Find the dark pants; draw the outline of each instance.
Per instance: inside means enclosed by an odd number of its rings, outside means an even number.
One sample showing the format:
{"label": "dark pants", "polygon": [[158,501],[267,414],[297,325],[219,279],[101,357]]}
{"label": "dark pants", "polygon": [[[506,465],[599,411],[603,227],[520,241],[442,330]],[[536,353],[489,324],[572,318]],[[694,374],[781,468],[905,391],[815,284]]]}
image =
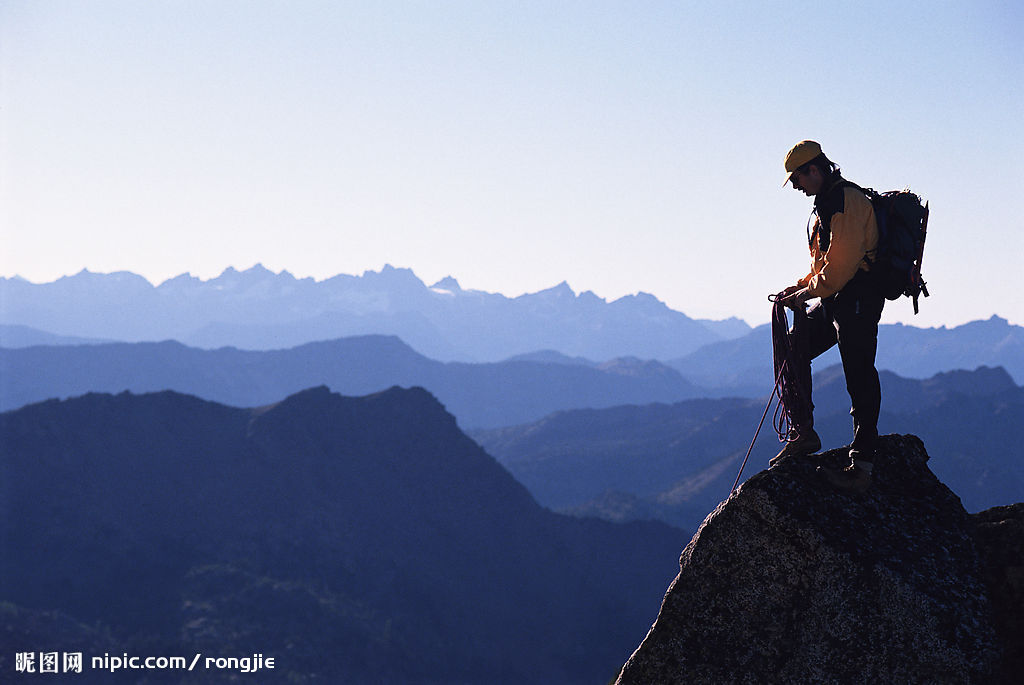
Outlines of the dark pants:
{"label": "dark pants", "polygon": [[793,425],[808,428],[813,427],[813,405],[809,395],[812,387],[810,361],[838,343],[846,381],[846,386],[851,399],[854,430],[854,437],[851,447],[863,451],[865,458],[870,458],[878,435],[877,427],[881,398],[879,378],[874,364],[877,345],[878,325],[885,300],[874,285],[866,272],[861,271],[840,291],[810,308],[805,316],[795,316],[791,335],[796,337],[795,343],[805,347],[807,363],[795,368],[795,387],[807,389],[806,401],[798,404],[806,407],[806,416],[790,416]]}

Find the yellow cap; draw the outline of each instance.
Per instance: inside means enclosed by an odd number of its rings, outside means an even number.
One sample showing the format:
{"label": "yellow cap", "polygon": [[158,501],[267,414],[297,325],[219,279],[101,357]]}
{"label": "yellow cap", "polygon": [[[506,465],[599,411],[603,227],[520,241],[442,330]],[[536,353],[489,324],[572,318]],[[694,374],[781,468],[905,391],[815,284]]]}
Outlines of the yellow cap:
{"label": "yellow cap", "polygon": [[784,186],[790,181],[793,173],[799,168],[822,154],[822,150],[818,142],[809,140],[805,140],[798,143],[791,148],[785,157],[784,168],[787,173],[783,185]]}

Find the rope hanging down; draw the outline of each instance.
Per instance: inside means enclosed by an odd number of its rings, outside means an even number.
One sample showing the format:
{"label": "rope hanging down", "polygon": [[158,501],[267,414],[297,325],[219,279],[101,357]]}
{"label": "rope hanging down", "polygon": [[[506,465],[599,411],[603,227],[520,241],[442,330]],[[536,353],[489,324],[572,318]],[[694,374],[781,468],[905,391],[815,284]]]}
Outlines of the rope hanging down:
{"label": "rope hanging down", "polygon": [[[749,458],[751,451],[766,417],[768,410],[778,394],[779,387],[779,383],[782,373],[781,368],[776,378],[775,386],[766,406],[756,430],[753,438],[749,446],[743,461],[740,467],[733,485],[730,494],[735,494],[742,473]],[[786,365],[784,361],[783,367]]]}
{"label": "rope hanging down", "polygon": [[[730,494],[735,494],[742,474],[772,402],[777,398],[778,402],[773,418],[773,426],[781,442],[798,439],[797,427],[793,424],[792,417],[795,413],[800,416],[809,416],[811,409],[809,388],[805,388],[797,373],[784,373],[788,369],[799,369],[808,355],[807,341],[803,336],[790,334],[786,312],[780,295],[772,295],[768,297],[773,304],[772,325],[773,361],[776,378],[774,387],[732,487]],[[797,317],[806,317],[806,312],[801,308],[794,311],[794,329]]]}

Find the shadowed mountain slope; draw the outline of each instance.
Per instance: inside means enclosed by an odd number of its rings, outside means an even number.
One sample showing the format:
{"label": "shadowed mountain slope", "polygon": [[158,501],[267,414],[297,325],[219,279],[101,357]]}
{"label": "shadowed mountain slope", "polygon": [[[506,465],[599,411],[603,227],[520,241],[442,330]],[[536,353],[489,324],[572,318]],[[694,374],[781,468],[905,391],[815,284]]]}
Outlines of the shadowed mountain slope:
{"label": "shadowed mountain slope", "polygon": [[[329,682],[590,683],[606,680],[629,651],[632,634],[648,623],[644,613],[668,580],[681,532],[659,524],[618,525],[557,515],[541,508],[504,469],[458,429],[454,419],[427,391],[394,389],[362,398],[342,397],[321,386],[259,409],[238,409],[175,393],[101,395],[40,403],[0,415],[0,601],[12,602],[2,612],[7,640],[14,620],[35,636],[62,625],[74,639],[136,653],[243,654],[257,650],[276,658],[280,671],[263,673],[260,682]],[[92,636],[67,627],[79,624],[96,628]]]}
{"label": "shadowed mountain slope", "polygon": [[394,385],[425,387],[439,398],[464,427],[475,428],[529,422],[559,409],[680,400],[700,393],[675,371],[661,364],[630,359],[616,360],[592,367],[528,361],[511,361],[486,364],[444,363],[425,358],[397,338],[389,336],[364,336],[309,344],[287,350],[245,351],[232,348],[201,350],[170,341],[159,343],[120,343],[79,346],[46,346],[0,350],[0,408],[7,410],[45,399],[69,397],[89,392],[151,392],[169,389],[232,405],[251,406],[266,404],[307,387],[326,384],[346,394],[357,395],[380,391]]}
{"label": "shadowed mountain slope", "polygon": [[42,345],[78,345],[103,343],[113,341],[108,340],[92,339],[69,336],[60,336],[26,326],[0,324],[0,348],[18,348]]}
{"label": "shadowed mountain slope", "polygon": [[[635,406],[561,412],[531,424],[474,432],[474,437],[499,460],[547,507],[615,520],[657,518],[690,530],[728,493],[764,408],[765,399],[751,400],[733,398],[689,400],[670,405]],[[1020,425],[1024,425],[1024,393],[1003,369],[946,372],[925,380],[907,379],[882,371],[883,399],[879,429],[912,431],[931,443],[936,473],[958,492],[971,512],[1024,497],[1024,454],[1018,439]],[[834,366],[814,375],[815,426],[826,446],[847,444],[851,437],[849,399],[841,367]],[[752,452],[748,469],[765,464],[780,448],[768,419]]]}

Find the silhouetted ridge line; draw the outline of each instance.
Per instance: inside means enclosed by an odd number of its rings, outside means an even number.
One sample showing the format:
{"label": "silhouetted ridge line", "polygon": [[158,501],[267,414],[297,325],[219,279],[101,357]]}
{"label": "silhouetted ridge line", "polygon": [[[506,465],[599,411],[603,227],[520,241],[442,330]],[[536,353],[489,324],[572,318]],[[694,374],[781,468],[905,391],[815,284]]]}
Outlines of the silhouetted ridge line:
{"label": "silhouetted ridge line", "polygon": [[280,660],[272,681],[305,681],[315,676],[330,682],[589,683],[605,680],[632,648],[630,635],[647,625],[644,609],[658,600],[683,533],[659,523],[618,525],[557,515],[542,508],[499,464],[459,430],[453,416],[426,390],[390,388],[362,397],[347,397],[318,385],[255,409],[234,408],[169,391],[141,395],[92,393],[69,400],[51,400],[0,414],[0,579],[0,647],[10,655],[27,635],[60,649],[81,646],[84,653],[243,654],[255,648]]}

